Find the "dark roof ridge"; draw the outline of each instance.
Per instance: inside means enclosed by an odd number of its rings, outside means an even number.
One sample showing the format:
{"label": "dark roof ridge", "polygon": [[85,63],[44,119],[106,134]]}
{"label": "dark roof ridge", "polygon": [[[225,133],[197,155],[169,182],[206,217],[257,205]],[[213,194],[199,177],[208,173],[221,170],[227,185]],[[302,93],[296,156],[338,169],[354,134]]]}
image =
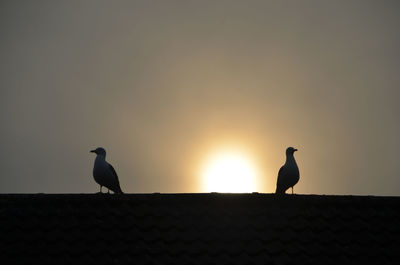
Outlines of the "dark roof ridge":
{"label": "dark roof ridge", "polygon": [[[181,192],[183,193],[177,192],[139,192],[135,193],[126,193],[122,194],[104,193],[48,193],[0,193],[0,196],[6,196],[13,195],[11,196],[24,195],[60,195],[64,196],[69,195],[88,195],[115,196],[138,195],[197,195],[201,196],[206,195],[239,195],[237,196],[244,195],[263,195],[276,196],[276,193],[264,193],[260,192],[242,193],[217,192],[198,192],[200,193],[192,192]],[[400,195],[373,195],[351,194],[299,194],[288,194],[284,195],[287,197],[294,196],[292,197],[301,196],[313,196],[336,197],[400,197]]]}
{"label": "dark roof ridge", "polygon": [[185,264],[319,264],[330,263],[360,264],[369,263],[389,264],[394,260],[400,259],[400,253],[397,249],[400,244],[400,229],[398,223],[400,219],[400,197],[339,195],[297,195],[277,196],[273,194],[252,193],[242,194],[210,193],[144,193],[119,195],[107,194],[0,194],[0,230],[2,237],[0,241],[2,264]]}

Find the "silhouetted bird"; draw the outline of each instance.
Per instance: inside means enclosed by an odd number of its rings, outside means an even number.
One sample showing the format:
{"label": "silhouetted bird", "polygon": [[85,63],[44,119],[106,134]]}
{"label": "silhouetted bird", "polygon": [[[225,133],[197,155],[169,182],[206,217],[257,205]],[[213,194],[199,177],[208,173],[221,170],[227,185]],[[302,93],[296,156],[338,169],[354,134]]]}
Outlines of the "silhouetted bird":
{"label": "silhouetted bird", "polygon": [[286,190],[290,188],[291,186],[292,190],[292,195],[293,193],[293,187],[299,180],[299,170],[296,162],[294,156],[294,152],[298,150],[292,147],[290,147],[286,149],[286,161],[284,165],[280,168],[278,175],[276,191],[276,194],[285,194]]}
{"label": "silhouetted bird", "polygon": [[106,153],[104,148],[99,147],[99,148],[89,151],[97,154],[94,164],[93,172],[93,176],[95,180],[100,186],[100,194],[102,191],[103,186],[116,193],[122,194],[123,193],[121,189],[117,174],[115,170],[112,165],[105,161]]}

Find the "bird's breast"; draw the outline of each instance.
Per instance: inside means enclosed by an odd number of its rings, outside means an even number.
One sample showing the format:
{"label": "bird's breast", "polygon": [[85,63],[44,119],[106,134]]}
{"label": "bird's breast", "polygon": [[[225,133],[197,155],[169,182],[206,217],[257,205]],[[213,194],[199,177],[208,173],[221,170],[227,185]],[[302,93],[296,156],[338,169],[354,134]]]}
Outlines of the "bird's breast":
{"label": "bird's breast", "polygon": [[285,170],[288,175],[299,177],[299,169],[295,160],[293,159],[288,161],[285,164]]}
{"label": "bird's breast", "polygon": [[109,169],[108,168],[108,164],[104,161],[106,160],[96,158],[94,165],[93,172],[93,176],[96,178],[103,178],[108,173]]}

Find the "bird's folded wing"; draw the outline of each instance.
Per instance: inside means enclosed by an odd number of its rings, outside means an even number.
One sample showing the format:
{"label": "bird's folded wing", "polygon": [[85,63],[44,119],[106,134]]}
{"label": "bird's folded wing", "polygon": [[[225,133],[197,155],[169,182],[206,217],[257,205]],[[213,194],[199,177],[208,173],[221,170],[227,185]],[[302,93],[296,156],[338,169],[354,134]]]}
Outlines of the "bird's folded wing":
{"label": "bird's folded wing", "polygon": [[107,164],[109,165],[109,169],[110,169],[117,182],[118,183],[119,183],[118,176],[115,170],[111,164]]}
{"label": "bird's folded wing", "polygon": [[279,185],[282,181],[282,178],[284,166],[282,166],[279,171],[278,173],[278,177],[277,182]]}

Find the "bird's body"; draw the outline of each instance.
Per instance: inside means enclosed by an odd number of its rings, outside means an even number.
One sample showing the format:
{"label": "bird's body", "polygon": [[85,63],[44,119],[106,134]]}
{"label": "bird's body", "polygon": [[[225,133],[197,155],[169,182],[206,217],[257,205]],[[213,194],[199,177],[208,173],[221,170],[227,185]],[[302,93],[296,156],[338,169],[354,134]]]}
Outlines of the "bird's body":
{"label": "bird's body", "polygon": [[286,151],[286,161],[284,165],[280,168],[278,175],[276,191],[276,194],[285,194],[286,190],[290,188],[292,188],[292,195],[293,193],[293,187],[299,180],[299,170],[295,159],[293,153],[298,150],[291,147],[289,147]]}
{"label": "bird's body", "polygon": [[100,193],[103,186],[111,190],[115,193],[119,193],[121,194],[123,193],[120,187],[119,181],[116,172],[112,166],[105,159],[106,153],[104,149],[102,148],[98,148],[95,150],[90,151],[93,152],[97,154],[94,164],[93,172],[93,176],[95,180],[100,186]]}

